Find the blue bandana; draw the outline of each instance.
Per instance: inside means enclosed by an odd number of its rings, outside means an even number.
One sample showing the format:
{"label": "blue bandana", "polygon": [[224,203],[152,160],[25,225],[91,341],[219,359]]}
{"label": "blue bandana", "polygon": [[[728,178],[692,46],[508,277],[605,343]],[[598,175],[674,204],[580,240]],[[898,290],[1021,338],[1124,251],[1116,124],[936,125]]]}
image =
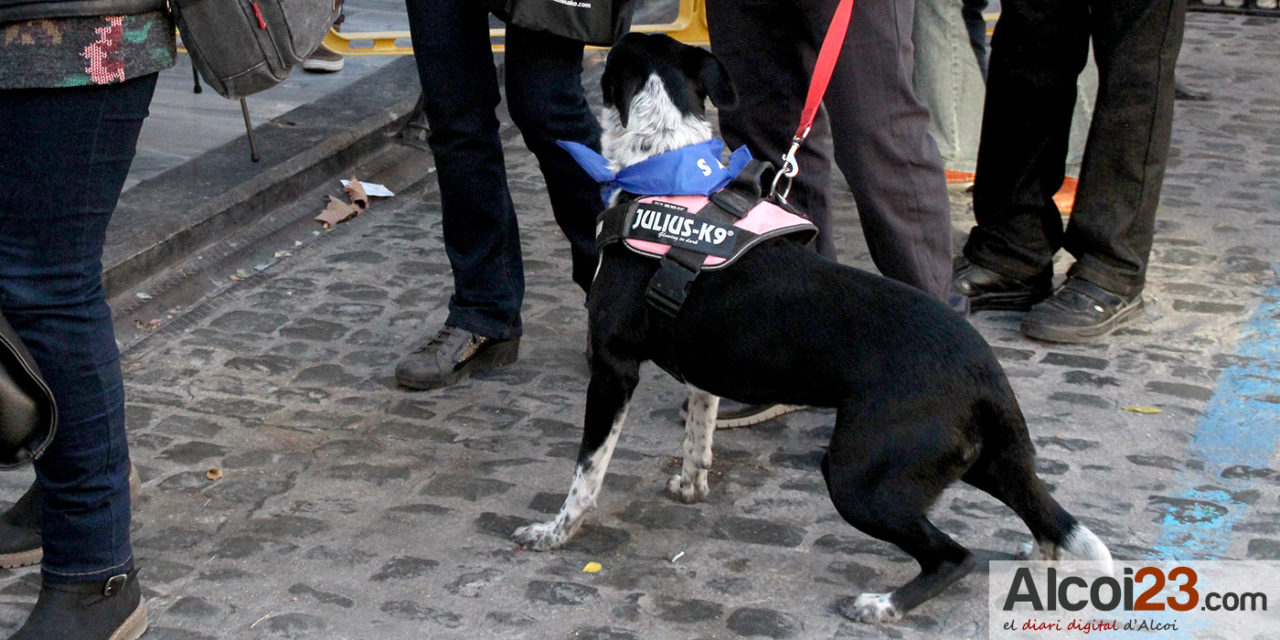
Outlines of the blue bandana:
{"label": "blue bandana", "polygon": [[708,196],[724,188],[751,160],[751,154],[745,146],[739,148],[730,155],[728,168],[720,163],[724,143],[715,138],[654,156],[615,173],[608,168],[608,161],[597,152],[579,143],[564,141],[557,141],[593,179],[607,187],[602,194],[606,203],[618,189],[639,195],[699,195]]}

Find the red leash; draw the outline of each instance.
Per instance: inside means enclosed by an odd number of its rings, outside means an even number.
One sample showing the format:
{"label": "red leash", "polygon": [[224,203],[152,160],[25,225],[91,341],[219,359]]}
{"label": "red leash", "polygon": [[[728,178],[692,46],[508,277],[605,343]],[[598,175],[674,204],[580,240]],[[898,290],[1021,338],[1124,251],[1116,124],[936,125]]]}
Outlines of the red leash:
{"label": "red leash", "polygon": [[775,175],[770,195],[777,194],[779,180],[783,175],[788,179],[784,190],[780,196],[784,201],[789,191],[792,178],[800,171],[794,155],[808,135],[828,86],[845,38],[850,21],[854,0],[840,0],[818,55],[805,104],[801,114],[801,121],[794,135],[792,144],[789,150],[783,157],[783,166]]}

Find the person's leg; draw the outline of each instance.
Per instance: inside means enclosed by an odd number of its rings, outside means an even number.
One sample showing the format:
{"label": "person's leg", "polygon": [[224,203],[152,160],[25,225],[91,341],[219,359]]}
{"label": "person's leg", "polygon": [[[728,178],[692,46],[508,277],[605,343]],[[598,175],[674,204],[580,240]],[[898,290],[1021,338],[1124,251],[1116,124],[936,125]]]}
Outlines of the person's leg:
{"label": "person's leg", "polygon": [[488,15],[482,3],[465,0],[406,0],[409,23],[421,83],[424,89],[424,107],[430,128],[429,143],[436,164],[442,209],[444,242],[453,272],[455,289],[450,300],[448,325],[491,338],[502,339],[517,338],[521,333],[520,311],[524,289],[523,270],[516,218],[508,189],[498,121],[495,112],[500,96],[488,35]]}
{"label": "person's leg", "polygon": [[1067,0],[1041,1],[1005,0],[993,39],[974,194],[975,226],[965,246],[964,256],[973,263],[1019,282],[1041,277],[1052,266],[1053,255],[1062,243],[1062,221],[1052,197],[1063,181],[1072,110],[1075,103],[1077,77],[1084,65],[1088,50],[1088,6]]}
{"label": "person's leg", "polygon": [[1153,0],[1128,0],[1095,4],[1091,9],[1094,46],[1100,72],[1097,106],[1089,131],[1074,212],[1065,234],[1064,246],[1076,259],[1064,284],[1048,299],[1031,309],[1021,327],[1027,337],[1054,342],[1086,342],[1105,336],[1135,319],[1143,305],[1142,292],[1154,230],[1154,220],[1169,149],[1175,85],[1174,69],[1182,37],[1187,0],[1164,2]]}
{"label": "person's leg", "polygon": [[[134,576],[130,532],[129,458],[124,419],[124,392],[118,352],[103,288],[101,257],[106,228],[126,178],[156,82],[155,74],[114,85],[62,89],[7,91],[0,97],[0,157],[5,157],[5,171],[0,172],[0,309],[32,354],[54,394],[59,415],[56,438],[34,466],[43,497],[41,528],[43,541],[42,590],[34,612],[15,638],[107,637],[125,626],[146,628],[145,614]],[[127,596],[103,599],[104,606],[90,605],[67,595],[81,588],[102,590],[104,583],[114,582]]]}
{"label": "person's leg", "polygon": [[[814,40],[802,17],[791,3],[774,0],[708,0],[706,10],[712,50],[725,66],[739,93],[739,105],[734,109],[720,111],[719,121],[721,133],[730,149],[746,144],[756,158],[778,165],[791,144],[804,104],[810,76],[820,41]],[[832,239],[828,198],[831,161],[830,137],[826,116],[820,114],[807,141],[797,154],[800,171],[790,190],[787,200],[817,225],[820,231],[818,242],[819,252],[834,259],[836,254]]]}
{"label": "person's leg", "polygon": [[985,84],[984,73],[973,53],[962,12],[967,5],[966,0],[916,0],[912,40],[914,47],[914,88],[917,95],[929,108],[931,117],[929,130],[937,145],[947,171],[965,173],[970,183],[975,170]]}
{"label": "person's leg", "polygon": [[562,140],[577,142],[599,151],[600,127],[590,109],[581,80],[584,45],[577,42],[512,26],[507,29],[507,48],[505,76],[508,106],[513,121],[520,130],[526,145],[538,160],[539,167],[545,179],[554,217],[570,243],[573,279],[584,291],[588,290],[596,268],[595,229],[596,218],[603,209],[601,189],[555,141]]}
{"label": "person's leg", "polygon": [[1174,103],[1174,69],[1182,39],[1186,1],[1125,0],[1093,3],[1094,47],[1100,69],[1098,97],[1086,147],[1074,211],[1064,237],[1064,248],[1077,258],[1068,275],[1079,277],[1124,296],[1135,296],[1142,290],[1154,232],[1154,222],[1169,150]]}
{"label": "person's leg", "polygon": [[988,73],[987,61],[988,57],[987,28],[984,13],[988,5],[988,0],[962,0],[962,18],[969,38],[970,46],[984,81]]}
{"label": "person's leg", "polygon": [[[915,95],[912,84],[913,54],[911,39],[915,0],[855,3],[849,31],[824,101],[831,120],[836,161],[852,190],[873,261],[883,275],[915,287],[943,301],[948,301],[952,266],[950,208],[941,158],[928,130],[930,113]],[[812,33],[825,33],[837,3],[830,0],[813,1],[807,16]]]}

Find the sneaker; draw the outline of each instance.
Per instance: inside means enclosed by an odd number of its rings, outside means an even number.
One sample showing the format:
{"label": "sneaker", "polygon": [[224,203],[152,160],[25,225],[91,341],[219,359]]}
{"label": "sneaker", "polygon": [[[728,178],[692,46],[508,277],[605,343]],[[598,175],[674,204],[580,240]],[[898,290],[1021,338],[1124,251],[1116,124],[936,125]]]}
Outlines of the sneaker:
{"label": "sneaker", "polygon": [[483,336],[455,327],[446,325],[424,345],[399,361],[395,374],[397,382],[404,387],[421,390],[429,390],[453,384],[469,373],[494,369],[513,363],[518,359],[519,338],[502,340]]}
{"label": "sneaker", "polygon": [[1026,281],[1016,279],[975,264],[962,255],[955,259],[952,283],[952,289],[968,298],[970,311],[1001,310],[1028,311],[1035,304],[1049,296],[1052,286],[1052,267],[1047,268],[1041,273]]}
{"label": "sneaker", "polygon": [[37,601],[27,620],[9,640],[136,640],[146,632],[148,624],[145,602],[142,598],[136,569],[104,580],[71,584],[53,584],[45,582],[41,587]]}
{"label": "sneaker", "polygon": [[1033,307],[1024,320],[1021,330],[1025,336],[1038,340],[1060,343],[1083,343],[1105,336],[1133,321],[1143,307],[1143,300],[1140,293],[1128,297],[1108,291],[1081,278],[1071,277],[1048,299]]}
{"label": "sneaker", "polygon": [[[0,515],[0,568],[16,568],[36,565],[42,560],[41,511],[43,507],[44,493],[37,483],[33,483],[16,503]],[[135,505],[138,500],[142,481],[131,463],[129,469],[129,481],[131,500]]]}
{"label": "sneaker", "polygon": [[322,45],[301,62],[301,67],[307,71],[321,73],[331,73],[341,71],[345,65],[344,57],[340,54],[332,51]]}
{"label": "sneaker", "polygon": [[[715,423],[716,428],[734,428],[755,425],[801,409],[801,405],[771,404],[747,404],[721,397]],[[688,419],[688,399],[681,405],[680,414],[682,419]]]}

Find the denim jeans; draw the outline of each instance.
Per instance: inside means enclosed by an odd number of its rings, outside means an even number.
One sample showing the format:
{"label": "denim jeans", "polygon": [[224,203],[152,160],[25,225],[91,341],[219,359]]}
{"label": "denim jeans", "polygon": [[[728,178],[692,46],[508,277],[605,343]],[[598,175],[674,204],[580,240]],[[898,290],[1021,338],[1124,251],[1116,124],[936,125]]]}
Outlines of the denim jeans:
{"label": "denim jeans", "polygon": [[[851,189],[872,260],[883,275],[915,287],[943,300],[948,300],[951,265],[950,209],[939,151],[928,133],[929,112],[913,92],[911,31],[915,0],[855,2],[848,33],[812,133],[797,155],[800,169],[788,200],[820,227],[819,252],[835,258],[827,193],[833,159]],[[746,144],[756,157],[777,163],[788,147],[799,120],[817,53],[838,3],[834,0],[708,0],[706,7],[712,50],[724,63],[740,94],[738,108],[720,111],[721,132],[730,147]]]}
{"label": "denim jeans", "polygon": [[[444,242],[455,280],[447,324],[492,338],[515,338],[522,334],[520,313],[524,292],[524,272],[517,220],[509,190],[496,109],[500,101],[499,84],[488,33],[488,13],[479,0],[405,0],[430,133],[427,140],[435,159],[441,200]],[[569,240],[573,280],[586,291],[596,267],[594,225],[603,207],[599,186],[554,142],[569,139],[599,150],[600,128],[591,112],[581,83],[583,44],[511,26],[506,37],[505,84],[509,112],[545,178],[552,214],[561,231]],[[557,233],[538,223],[535,233]]]}
{"label": "denim jeans", "polygon": [[969,32],[962,13],[965,0],[917,0],[913,33],[913,40],[916,50],[913,81],[916,92],[931,110],[930,131],[937,144],[946,168],[950,170],[970,173],[975,170],[983,101],[985,92],[985,80],[969,39]]}
{"label": "denim jeans", "polygon": [[[964,252],[975,263],[1012,277],[1028,278],[1051,266],[1055,252],[1061,247],[1077,259],[1068,273],[1126,297],[1142,291],[1154,230],[1154,221],[1169,149],[1173,112],[1174,68],[1182,39],[1187,0],[1005,0],[993,41],[988,90],[974,196],[975,226]],[[1063,177],[1078,77],[1085,68],[1091,42],[1099,71],[1098,95],[1086,143],[1073,213],[1065,229],[1052,197]]]}
{"label": "denim jeans", "polygon": [[[980,36],[985,41],[985,21],[979,30],[972,30],[963,13],[971,7],[969,0],[917,0],[913,34],[915,48],[914,89],[931,111],[930,131],[948,170],[971,173],[976,170],[987,71],[979,65],[971,39]],[[1091,58],[1077,80],[1077,95],[1066,163],[1066,175],[1078,176],[1097,89],[1097,69]]]}
{"label": "denim jeans", "polygon": [[54,89],[0,91],[0,159],[0,308],[33,355],[54,394],[58,413],[57,433],[51,445],[34,465],[38,484],[44,489],[42,577],[49,583],[87,582],[116,575],[131,568],[129,462],[124,415],[124,395],[119,357],[102,283],[101,258],[106,229],[135,153],[137,138],[155,87],[156,73],[115,85]]}

